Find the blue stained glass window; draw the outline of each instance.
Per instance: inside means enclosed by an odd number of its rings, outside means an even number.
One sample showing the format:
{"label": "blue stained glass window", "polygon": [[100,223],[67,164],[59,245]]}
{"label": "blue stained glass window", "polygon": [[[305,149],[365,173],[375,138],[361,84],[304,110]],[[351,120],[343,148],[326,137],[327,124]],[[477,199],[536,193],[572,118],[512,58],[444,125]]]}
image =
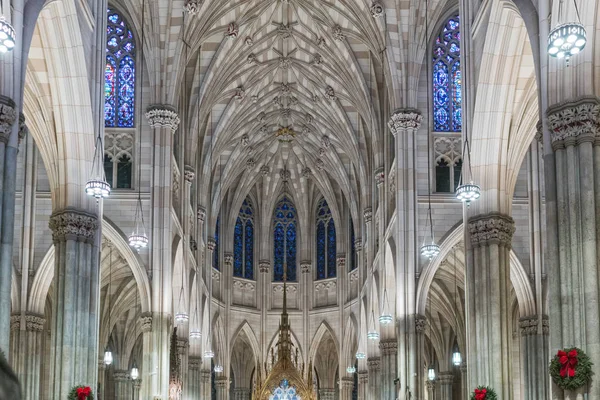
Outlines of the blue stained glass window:
{"label": "blue stained glass window", "polygon": [[335,224],[329,206],[323,197],[317,205],[317,219],[316,217],[317,233],[316,237],[317,243],[317,279],[331,278],[336,276],[336,235]]}
{"label": "blue stained glass window", "polygon": [[284,273],[283,268],[285,263],[287,266],[287,279],[290,281],[296,281],[297,247],[297,218],[295,208],[287,196],[284,196],[275,207],[273,224],[274,232],[274,281],[282,281]]}
{"label": "blue stained glass window", "polygon": [[254,261],[253,246],[253,235],[254,231],[253,226],[253,208],[250,199],[246,197],[240,209],[234,230],[234,276],[252,279],[254,275],[253,270]]}
{"label": "blue stained glass window", "polygon": [[114,10],[108,9],[107,36],[105,78],[105,105],[104,110],[106,127],[133,127],[135,110],[135,82],[136,78],[135,61],[135,44],[132,33],[120,14]]}
{"label": "blue stained glass window", "polygon": [[350,235],[351,241],[350,245],[351,249],[350,262],[350,270],[352,270],[356,269],[357,265],[357,258],[355,242],[355,234],[352,217],[351,219],[350,217]]}
{"label": "blue stained glass window", "polygon": [[214,239],[215,241],[215,245],[213,253],[213,268],[219,270],[220,265],[219,264],[219,231],[220,219],[218,216],[216,222]]}
{"label": "blue stained glass window", "polygon": [[234,233],[234,258],[233,263],[234,271],[233,269],[234,276],[241,277],[243,276],[243,224],[242,220],[238,217],[235,224]]}
{"label": "blue stained glass window", "polygon": [[433,51],[433,110],[434,130],[440,132],[456,132],[461,131],[462,125],[462,88],[460,66],[460,28],[458,15],[448,19],[439,35],[436,39]]}

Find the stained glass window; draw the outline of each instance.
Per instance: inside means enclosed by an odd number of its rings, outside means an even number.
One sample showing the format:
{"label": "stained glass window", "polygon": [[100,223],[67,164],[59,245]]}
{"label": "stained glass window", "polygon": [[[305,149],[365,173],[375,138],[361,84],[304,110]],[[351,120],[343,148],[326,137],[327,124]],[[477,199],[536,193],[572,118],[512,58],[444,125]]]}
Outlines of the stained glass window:
{"label": "stained glass window", "polygon": [[288,379],[283,379],[280,383],[278,387],[277,386],[271,395],[270,394],[269,400],[301,400],[297,394],[296,389],[292,386],[290,386]]}
{"label": "stained glass window", "polygon": [[319,202],[317,206],[316,226],[317,226],[316,244],[317,252],[317,279],[331,278],[336,276],[336,233],[335,224],[329,206],[323,197]]}
{"label": "stained glass window", "polygon": [[273,225],[274,239],[274,281],[282,281],[284,273],[283,269],[285,263],[287,266],[287,281],[296,281],[297,236],[297,214],[294,206],[287,196],[284,196],[277,204],[274,211]]}
{"label": "stained glass window", "polygon": [[355,234],[352,217],[351,219],[350,217],[350,235],[351,241],[350,245],[351,249],[350,260],[350,270],[352,270],[356,269],[357,265],[357,258],[355,242],[356,238],[355,239]]}
{"label": "stained glass window", "polygon": [[453,16],[447,20],[444,26],[435,41],[433,52],[433,110],[434,130],[438,132],[456,132],[461,131],[462,125],[462,87],[460,65],[460,40],[459,17]]}
{"label": "stained glass window", "polygon": [[248,279],[253,279],[254,275],[253,269],[254,261],[254,240],[253,236],[254,232],[253,223],[253,209],[250,199],[245,199],[239,212],[234,230],[234,276],[241,277]]}
{"label": "stained glass window", "polygon": [[217,217],[217,221],[216,222],[214,238],[215,242],[215,246],[213,252],[213,268],[219,270],[220,265],[219,264],[219,235],[220,221],[220,217]]}
{"label": "stained glass window", "polygon": [[109,8],[108,13],[105,76],[105,104],[104,108],[105,120],[105,127],[133,127],[135,110],[135,82],[136,78],[135,61],[135,44],[133,35],[128,25],[118,12]]}

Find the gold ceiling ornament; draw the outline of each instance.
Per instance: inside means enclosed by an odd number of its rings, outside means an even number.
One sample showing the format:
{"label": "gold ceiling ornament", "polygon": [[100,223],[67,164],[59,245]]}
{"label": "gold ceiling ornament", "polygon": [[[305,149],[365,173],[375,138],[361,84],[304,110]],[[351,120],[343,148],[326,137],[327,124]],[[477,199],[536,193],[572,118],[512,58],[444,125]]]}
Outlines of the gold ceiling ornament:
{"label": "gold ceiling ornament", "polygon": [[289,126],[284,126],[286,127],[281,126],[277,131],[275,135],[280,141],[290,142],[296,135],[295,131]]}
{"label": "gold ceiling ornament", "polygon": [[277,360],[271,350],[272,364],[270,371],[265,362],[264,371],[266,378],[262,379],[262,369],[258,367],[257,371],[256,384],[254,389],[252,398],[258,400],[268,400],[280,386],[294,388],[297,396],[302,400],[317,400],[313,387],[312,363],[310,362],[306,371],[304,363],[299,363],[298,348],[292,356],[294,346],[291,340],[291,336],[289,318],[287,311],[287,266],[284,264],[283,291],[283,307],[279,329],[279,338],[276,344],[277,348]]}

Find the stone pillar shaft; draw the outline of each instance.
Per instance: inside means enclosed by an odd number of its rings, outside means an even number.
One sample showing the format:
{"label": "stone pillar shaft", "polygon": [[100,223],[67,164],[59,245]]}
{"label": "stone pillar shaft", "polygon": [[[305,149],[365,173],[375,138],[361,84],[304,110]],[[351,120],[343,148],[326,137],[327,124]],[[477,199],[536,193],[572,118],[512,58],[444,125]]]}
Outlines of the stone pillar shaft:
{"label": "stone pillar shaft", "polygon": [[396,400],[395,385],[395,380],[397,376],[396,368],[397,366],[397,351],[398,345],[397,340],[393,338],[393,339],[380,340],[381,358],[381,400]]}
{"label": "stone pillar shaft", "polygon": [[40,316],[31,314],[27,314],[23,316],[18,315],[11,317],[11,344],[10,363],[19,378],[22,390],[23,399],[39,399],[41,396],[41,364],[43,348],[43,330],[45,322],[44,318]]}
{"label": "stone pillar shaft", "polygon": [[323,389],[319,389],[319,400],[336,400],[336,396],[335,389],[325,388]]}
{"label": "stone pillar shaft", "polygon": [[202,399],[201,395],[202,379],[201,371],[202,359],[199,357],[191,357],[190,355],[189,360],[188,382],[187,385],[187,393],[184,392],[184,398],[191,400],[198,400]]}
{"label": "stone pillar shaft", "polygon": [[454,380],[454,374],[451,372],[441,372],[438,379],[440,390],[440,398],[446,400],[452,400],[452,388]]}
{"label": "stone pillar shaft", "polygon": [[98,339],[98,322],[99,280],[98,249],[95,244],[95,238],[99,225],[95,215],[72,209],[68,209],[52,214],[49,225],[53,233],[53,240],[55,248],[55,268],[52,334],[51,367],[52,398],[59,400],[66,398],[71,387],[79,383],[84,382],[95,390],[97,381]]}
{"label": "stone pillar shaft", "polygon": [[200,399],[204,400],[205,399],[211,399],[211,370],[209,369],[204,369],[200,371],[201,382]]}
{"label": "stone pillar shaft", "polygon": [[358,400],[367,400],[370,398],[369,395],[369,389],[368,385],[369,379],[369,375],[368,371],[359,371],[358,374]]}
{"label": "stone pillar shaft", "polygon": [[233,389],[233,396],[231,400],[250,400],[251,398],[251,390],[248,388],[237,388]]}
{"label": "stone pillar shaft", "polygon": [[469,380],[470,386],[487,385],[494,387],[499,397],[503,399],[511,399],[513,395],[511,386],[511,365],[512,333],[510,329],[511,312],[510,295],[511,288],[510,271],[510,254],[511,242],[515,227],[512,218],[498,214],[490,214],[472,218],[468,225],[472,247],[473,264],[467,263],[467,290],[473,290],[468,297],[470,311],[474,306],[475,312],[467,312],[468,323],[473,328],[468,330],[467,335],[477,332],[467,340],[471,347],[468,353],[468,362],[472,367]]}
{"label": "stone pillar shaft", "polygon": [[217,393],[216,400],[229,400],[229,378],[226,376],[217,376],[215,379],[216,395]]}
{"label": "stone pillar shaft", "polygon": [[128,371],[124,370],[114,370],[113,374],[114,378],[115,386],[115,400],[130,400],[132,396],[132,384],[129,375]]}
{"label": "stone pillar shaft", "polygon": [[354,381],[353,377],[343,377],[340,381],[340,393],[339,400],[352,400],[352,393],[354,385]]}
{"label": "stone pillar shaft", "polygon": [[381,362],[380,358],[369,358],[367,362],[368,370],[368,399],[381,399],[381,387],[380,383],[381,379]]}

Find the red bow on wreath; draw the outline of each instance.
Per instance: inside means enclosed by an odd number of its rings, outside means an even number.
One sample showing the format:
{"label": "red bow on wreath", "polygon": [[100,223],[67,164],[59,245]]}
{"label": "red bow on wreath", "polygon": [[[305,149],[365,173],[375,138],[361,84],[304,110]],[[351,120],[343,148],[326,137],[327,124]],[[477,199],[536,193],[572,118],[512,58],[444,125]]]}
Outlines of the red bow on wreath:
{"label": "red bow on wreath", "polygon": [[77,400],[85,400],[91,393],[91,388],[89,387],[79,387],[81,388],[77,388]]}
{"label": "red bow on wreath", "polygon": [[474,394],[475,392],[475,400],[485,400],[487,393],[487,389],[483,388],[485,389],[475,389]]}
{"label": "red bow on wreath", "polygon": [[561,377],[569,376],[570,377],[575,377],[575,369],[578,362],[577,358],[578,354],[576,348],[567,353],[562,350],[557,351],[557,356],[561,365],[560,374]]}

